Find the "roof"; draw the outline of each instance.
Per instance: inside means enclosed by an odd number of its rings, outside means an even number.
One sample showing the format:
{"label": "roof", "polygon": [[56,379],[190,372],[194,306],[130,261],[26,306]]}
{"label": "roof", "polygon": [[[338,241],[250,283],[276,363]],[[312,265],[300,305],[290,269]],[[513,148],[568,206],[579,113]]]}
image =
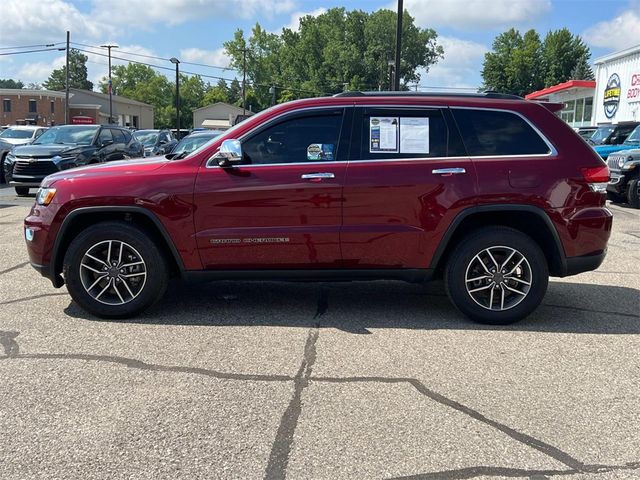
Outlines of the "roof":
{"label": "roof", "polygon": [[[154,107],[152,105],[125,97],[117,95],[112,95],[113,102],[114,101],[133,105],[144,106],[152,108]],[[109,95],[102,93],[93,91],[78,89],[71,88],[69,92],[76,93],[81,93],[106,100],[109,100]],[[71,99],[70,106],[73,106],[73,100]]]}
{"label": "roof", "polygon": [[65,98],[65,92],[54,91],[41,89],[16,89],[0,88],[0,95],[20,95],[31,96],[42,95],[59,98]]}
{"label": "roof", "polygon": [[229,128],[231,125],[229,121],[230,120],[220,120],[210,119],[206,119],[200,124],[204,127],[209,128]]}
{"label": "roof", "polygon": [[627,49],[612,53],[598,58],[594,60],[594,65],[605,63],[619,58],[638,53],[640,53],[640,44],[634,46]]}
{"label": "roof", "polygon": [[244,112],[248,115],[252,115],[256,112],[250,112],[250,111],[234,105],[224,102],[217,102],[212,104],[201,107],[197,109],[193,110],[193,112],[209,109],[216,106],[221,105],[236,111],[240,112]]}
{"label": "roof", "polygon": [[540,90],[531,93],[525,96],[525,99],[529,100],[547,96],[548,95],[573,88],[584,88],[595,89],[596,85],[596,81],[584,80],[569,80],[569,81],[562,83]]}

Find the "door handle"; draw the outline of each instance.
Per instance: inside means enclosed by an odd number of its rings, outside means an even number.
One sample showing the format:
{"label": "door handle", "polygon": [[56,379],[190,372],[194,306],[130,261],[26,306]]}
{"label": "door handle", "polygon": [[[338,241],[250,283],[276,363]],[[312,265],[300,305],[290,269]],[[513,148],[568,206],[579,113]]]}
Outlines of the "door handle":
{"label": "door handle", "polygon": [[466,172],[465,168],[462,168],[459,167],[455,168],[448,168],[434,169],[432,170],[432,174],[447,176],[453,175],[456,174],[465,174]]}
{"label": "door handle", "polygon": [[315,173],[303,174],[301,175],[301,179],[310,180],[316,180],[316,181],[324,179],[332,179],[336,176],[332,173],[327,172],[325,173]]}

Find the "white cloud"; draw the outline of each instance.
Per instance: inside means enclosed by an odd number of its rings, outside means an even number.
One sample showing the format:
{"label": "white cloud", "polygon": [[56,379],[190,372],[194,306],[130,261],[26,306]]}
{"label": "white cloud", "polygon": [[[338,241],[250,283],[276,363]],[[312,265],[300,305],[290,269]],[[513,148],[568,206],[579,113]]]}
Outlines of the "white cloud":
{"label": "white cloud", "polygon": [[475,91],[479,87],[480,81],[480,72],[484,55],[489,49],[483,44],[451,37],[445,37],[439,36],[438,43],[444,47],[444,58],[429,69],[428,73],[422,72],[420,84],[432,87],[459,88],[468,88]]}
{"label": "white cloud", "polygon": [[[503,27],[530,21],[537,18],[551,10],[551,0],[406,0],[403,7],[415,18],[418,25],[425,27],[445,26],[463,29],[479,29]],[[387,8],[395,10],[396,6],[395,2]]]}
{"label": "white cloud", "polygon": [[62,56],[58,57],[49,62],[36,62],[24,64],[12,77],[19,79],[26,84],[31,83],[44,83],[54,69],[58,69],[65,65],[66,56]]}
{"label": "white cloud", "polygon": [[108,24],[104,25],[91,16],[82,13],[71,3],[59,0],[40,1],[36,0],[2,0],[2,44],[11,41],[13,45],[61,42],[66,41],[66,30],[71,31],[73,37],[95,38],[115,31]]}
{"label": "white cloud", "polygon": [[300,26],[300,21],[303,17],[307,16],[311,16],[316,17],[326,12],[328,10],[324,7],[320,7],[312,11],[306,12],[299,11],[292,13],[290,18],[290,22],[282,28],[287,28],[293,31],[297,31]]}
{"label": "white cloud", "polygon": [[620,50],[640,44],[640,15],[639,11],[629,10],[612,19],[599,22],[588,29],[582,35],[586,42],[592,46],[598,47],[609,48],[616,50]]}
{"label": "white cloud", "polygon": [[292,11],[295,7],[294,0],[224,0],[220,1],[202,0],[112,0],[107,2],[100,0],[92,0],[93,10],[92,15],[102,22],[114,25],[125,24],[136,18],[136,26],[144,28],[157,23],[164,25],[177,25],[192,20],[197,20],[207,18],[250,18],[263,16],[269,18]]}
{"label": "white cloud", "polygon": [[229,67],[230,59],[225,52],[223,47],[216,50],[206,50],[198,48],[188,48],[180,50],[180,60],[188,62],[201,63],[209,65],[224,67]]}

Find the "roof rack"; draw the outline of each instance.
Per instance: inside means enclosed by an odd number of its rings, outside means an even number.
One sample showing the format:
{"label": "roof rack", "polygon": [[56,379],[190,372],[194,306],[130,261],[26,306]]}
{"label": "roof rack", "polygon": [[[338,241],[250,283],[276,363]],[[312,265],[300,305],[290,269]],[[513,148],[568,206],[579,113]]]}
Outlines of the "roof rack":
{"label": "roof rack", "polygon": [[470,97],[496,99],[525,100],[521,97],[516,95],[499,93],[494,91],[488,91],[477,93],[470,93],[434,92],[400,91],[347,91],[333,95],[333,97],[362,97],[364,96],[379,97],[412,96],[421,97]]}

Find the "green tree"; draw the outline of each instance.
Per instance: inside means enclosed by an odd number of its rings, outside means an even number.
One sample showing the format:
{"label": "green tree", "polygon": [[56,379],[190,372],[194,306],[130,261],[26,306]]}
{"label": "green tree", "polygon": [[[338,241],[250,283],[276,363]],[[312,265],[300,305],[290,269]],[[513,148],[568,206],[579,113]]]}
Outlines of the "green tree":
{"label": "green tree", "polygon": [[[246,73],[258,103],[257,110],[271,104],[270,86],[276,85],[278,92],[278,102],[288,99],[337,93],[345,89],[370,89],[387,88],[389,84],[388,62],[394,58],[395,32],[395,13],[389,10],[380,10],[370,13],[357,10],[347,11],[343,8],[333,8],[320,15],[302,17],[298,31],[285,28],[280,34],[268,33],[257,23],[248,39],[242,30],[236,31],[233,39],[224,44],[226,52],[231,58],[231,66],[242,73],[246,61]],[[443,56],[443,48],[436,43],[437,35],[434,30],[418,28],[414,23],[414,19],[405,10],[403,21],[403,39],[400,72],[401,83],[404,88],[420,79],[419,70],[426,70]]]}
{"label": "green tree", "polygon": [[[199,75],[195,75],[190,77],[180,74],[180,120],[181,128],[187,129],[193,127],[193,111],[201,106],[205,97],[207,86]],[[175,84],[173,84],[174,92],[174,106],[175,104]],[[175,118],[175,112],[172,117]]]}
{"label": "green tree", "polygon": [[220,79],[217,84],[213,87],[211,87],[205,92],[204,97],[200,106],[207,106],[215,103],[222,102],[230,103],[230,90],[225,80]]}
{"label": "green tree", "polygon": [[589,65],[590,51],[579,36],[574,36],[566,28],[549,32],[541,43],[539,34],[534,30],[528,30],[523,37],[518,30],[513,28],[495,37],[491,51],[486,53],[482,72],[483,88],[523,96],[536,90],[573,79],[593,79],[593,73]]}
{"label": "green tree", "polygon": [[10,79],[0,79],[0,88],[15,89],[21,89],[25,87],[24,83],[22,81]]}
{"label": "green tree", "polygon": [[[69,84],[70,88],[75,88],[87,90],[93,90],[93,83],[88,80],[87,75],[87,69],[86,64],[88,57],[77,50],[71,49],[69,52]],[[46,82],[42,83],[46,89],[53,90],[64,90],[66,81],[66,65],[58,69],[53,70]]]}

